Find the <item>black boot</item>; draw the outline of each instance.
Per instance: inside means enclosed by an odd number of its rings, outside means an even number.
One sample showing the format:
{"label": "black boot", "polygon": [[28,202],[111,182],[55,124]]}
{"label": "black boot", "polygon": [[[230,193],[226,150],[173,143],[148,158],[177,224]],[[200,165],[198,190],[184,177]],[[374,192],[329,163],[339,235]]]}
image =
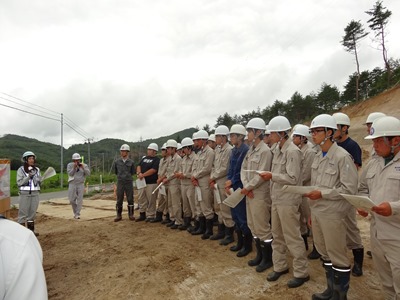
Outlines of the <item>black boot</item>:
{"label": "black boot", "polygon": [[333,271],[333,295],[332,300],[347,300],[347,293],[349,289],[350,275],[350,269],[349,271],[345,270],[341,271],[335,270],[341,268],[334,268]]}
{"label": "black boot", "polygon": [[146,213],[144,212],[140,212],[140,214],[139,219],[138,217],[135,221],[137,222],[144,221],[146,220]]}
{"label": "black boot", "polygon": [[321,256],[317,250],[314,243],[313,244],[313,248],[311,252],[309,253],[307,257],[308,257],[308,259],[312,260],[319,259]]}
{"label": "black boot", "polygon": [[33,232],[35,236],[39,236],[39,233],[35,232],[35,228],[34,221],[27,221],[27,228]]}
{"label": "black boot", "polygon": [[255,243],[257,252],[255,258],[248,261],[248,265],[251,266],[256,266],[260,264],[262,260],[262,256],[261,247],[260,243],[261,243],[259,238],[254,238]]}
{"label": "black boot", "polygon": [[194,224],[192,227],[191,223],[187,229],[188,232],[191,233],[197,231],[199,228],[200,224],[198,220],[194,220],[194,222],[193,220]]}
{"label": "black boot", "polygon": [[312,295],[312,300],[330,300],[333,294],[333,271],[332,266],[330,262],[324,262],[322,265],[325,270],[325,273],[327,282],[327,286],[326,290],[321,293],[317,293]]}
{"label": "black boot", "polygon": [[303,236],[302,234],[302,237],[304,241],[306,251],[310,250],[309,249],[307,238],[308,238],[308,234],[304,234]]}
{"label": "black boot", "polygon": [[219,240],[224,238],[225,236],[225,225],[223,224],[218,224],[218,232],[210,237],[210,240]]}
{"label": "black boot", "polygon": [[261,241],[260,244],[262,256],[262,259],[260,263],[256,268],[257,273],[258,272],[262,272],[268,269],[273,266],[272,257],[272,241],[267,242]]}
{"label": "black boot", "polygon": [[209,219],[207,220],[206,221],[206,230],[205,232],[201,237],[203,240],[208,239],[213,235],[213,229],[214,221],[213,219]]}
{"label": "black boot", "polygon": [[206,223],[206,218],[204,216],[200,216],[202,217],[199,217],[199,228],[195,231],[194,231],[190,234],[194,235],[198,235],[203,234],[205,233]]}
{"label": "black boot", "polygon": [[225,227],[225,235],[224,239],[220,240],[219,244],[222,245],[227,245],[233,242],[234,242],[233,231],[234,233],[234,227]]}
{"label": "black boot", "polygon": [[134,205],[128,205],[128,212],[129,220],[133,221],[135,220],[134,213]]}
{"label": "black boot", "polygon": [[115,220],[114,218],[114,222],[117,222],[122,220],[122,206],[120,207],[116,206],[116,212],[117,214]]}
{"label": "black boot", "polygon": [[167,224],[171,222],[170,216],[168,212],[166,215],[166,218],[160,222],[162,223],[160,224]]}
{"label": "black boot", "polygon": [[352,275],[358,277],[363,275],[363,269],[362,271],[363,266],[364,254],[364,248],[360,248],[358,249],[354,249],[352,250],[354,258],[354,265],[352,269]]}
{"label": "black boot", "polygon": [[178,228],[180,230],[187,230],[187,229],[190,225],[191,217],[184,217],[183,222],[184,220],[183,224],[179,225]]}
{"label": "black boot", "polygon": [[243,246],[241,250],[237,253],[237,257],[242,257],[248,255],[252,250],[252,244],[253,238],[251,233],[250,233],[243,235]]}
{"label": "black boot", "polygon": [[243,246],[244,241],[243,240],[243,235],[241,230],[239,229],[237,229],[235,230],[238,238],[237,244],[233,246],[230,247],[230,250],[235,252],[241,250]]}
{"label": "black boot", "polygon": [[163,213],[158,211],[156,211],[156,217],[154,219],[150,220],[150,223],[155,223],[160,222],[162,221],[162,217]]}

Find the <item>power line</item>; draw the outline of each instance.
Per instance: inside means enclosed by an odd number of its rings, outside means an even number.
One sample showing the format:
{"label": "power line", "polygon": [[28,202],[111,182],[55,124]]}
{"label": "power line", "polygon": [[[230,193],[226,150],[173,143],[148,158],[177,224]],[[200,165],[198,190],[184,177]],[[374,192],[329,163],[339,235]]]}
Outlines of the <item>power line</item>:
{"label": "power line", "polygon": [[0,103],[0,105],[6,107],[20,111],[26,113],[38,116],[44,118],[60,122],[60,120],[58,119],[51,118],[49,117],[34,113],[24,110],[14,107],[10,106]]}

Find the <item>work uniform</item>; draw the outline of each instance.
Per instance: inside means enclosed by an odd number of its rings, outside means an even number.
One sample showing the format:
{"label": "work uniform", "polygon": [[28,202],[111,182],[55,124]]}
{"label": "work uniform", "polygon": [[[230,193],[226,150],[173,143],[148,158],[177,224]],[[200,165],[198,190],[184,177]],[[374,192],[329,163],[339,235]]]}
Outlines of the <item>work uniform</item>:
{"label": "work uniform", "polygon": [[195,194],[194,187],[191,181],[193,171],[192,167],[195,160],[196,154],[193,152],[191,152],[190,155],[186,155],[182,158],[181,162],[180,171],[183,175],[184,178],[181,181],[181,194],[182,198],[183,216],[187,218],[195,218],[196,214],[195,199]]}
{"label": "work uniform", "polygon": [[67,166],[67,173],[69,177],[68,180],[69,185],[68,190],[68,196],[75,218],[79,218],[82,207],[84,191],[84,184],[86,176],[90,176],[90,171],[89,167],[85,164],[81,163],[77,169],[75,162],[70,162]]}
{"label": "work uniform", "polygon": [[302,182],[301,168],[302,154],[299,148],[290,141],[288,139],[281,148],[277,146],[273,155],[272,168],[271,188],[272,208],[272,234],[274,238],[272,243],[273,255],[274,272],[281,272],[288,269],[286,250],[289,250],[293,259],[293,273],[295,278],[305,278],[309,276],[308,271],[308,262],[303,240],[300,231],[300,217],[299,208],[302,201],[302,196],[298,194],[291,194],[280,191],[284,185],[290,185],[301,186]]}
{"label": "work uniform", "polygon": [[43,258],[42,250],[38,241],[32,232],[12,221],[0,218],[0,299],[6,300],[25,299],[48,300],[46,281],[42,264]]}
{"label": "work uniform", "polygon": [[174,155],[170,155],[167,160],[166,174],[166,178],[169,182],[165,185],[168,187],[168,199],[167,197],[168,203],[168,209],[170,214],[170,218],[174,218],[176,225],[182,225],[182,209],[180,184],[179,180],[175,177],[175,173],[180,171],[179,170],[182,158],[176,153]]}
{"label": "work uniform", "polygon": [[148,171],[152,169],[156,170],[155,174],[143,177],[147,186],[142,189],[142,193],[138,196],[139,212],[146,215],[147,218],[151,219],[155,217],[156,207],[157,192],[153,194],[153,192],[157,186],[158,171],[160,160],[157,156],[145,156],[139,164],[140,168],[140,172],[143,174]]}
{"label": "work uniform", "polygon": [[311,185],[318,187],[322,194],[322,198],[317,200],[309,200],[312,219],[312,226],[314,241],[316,248],[321,255],[322,260],[327,264],[331,264],[334,268],[346,270],[350,268],[350,262],[347,254],[346,237],[347,227],[345,222],[345,218],[348,212],[352,207],[339,193],[348,194],[355,194],[357,190],[358,178],[357,170],[349,153],[334,142],[325,155],[320,150],[317,154],[312,165]]}
{"label": "work uniform", "polygon": [[117,176],[117,202],[116,206],[117,208],[117,212],[122,212],[122,210],[124,195],[126,195],[128,206],[132,206],[132,208],[134,204],[133,199],[133,179],[132,177],[135,172],[134,162],[128,158],[124,160],[120,158],[115,161],[115,173]]}
{"label": "work uniform", "polygon": [[211,195],[209,183],[210,175],[213,164],[215,153],[213,149],[207,145],[197,153],[198,157],[196,165],[196,168],[193,173],[193,177],[197,179],[199,187],[201,191],[201,202],[199,198],[198,200],[202,214],[207,220],[213,219],[214,215],[213,205]]}
{"label": "work uniform", "polygon": [[28,222],[28,226],[33,223],[36,217],[36,212],[39,205],[40,186],[42,179],[40,175],[40,169],[36,167],[30,167],[32,170],[28,170],[26,166],[21,166],[17,171],[16,179],[19,190],[19,202],[18,223],[25,225],[26,222]]}
{"label": "work uniform", "polygon": [[229,167],[229,163],[232,147],[228,142],[221,147],[217,147],[215,150],[215,157],[213,167],[210,176],[210,180],[214,181],[217,186],[217,190],[215,192],[219,194],[220,201],[218,204],[215,196],[214,199],[214,206],[218,215],[218,220],[221,225],[223,223],[226,227],[233,227],[234,223],[232,217],[230,207],[223,203],[226,198],[225,187],[225,183],[227,179],[227,175]]}
{"label": "work uniform", "polygon": [[246,155],[243,161],[240,174],[243,186],[246,190],[253,192],[254,198],[246,197],[246,203],[247,223],[254,237],[263,241],[272,240],[272,235],[270,225],[271,198],[270,195],[270,184],[268,181],[264,181],[255,171],[259,170],[266,171],[271,170],[272,154],[268,146],[261,140],[256,147],[251,146]]}
{"label": "work uniform", "polygon": [[[158,195],[158,199],[157,212],[165,214],[168,212],[167,189],[167,187],[164,186],[166,194],[164,196],[159,190]],[[158,173],[158,178],[162,178],[164,177],[166,173],[167,163],[167,157],[164,157],[160,159]]]}
{"label": "work uniform", "polygon": [[392,212],[392,216],[384,216],[371,212],[372,216],[370,227],[371,248],[373,255],[373,262],[382,282],[385,299],[400,299],[400,259],[399,255],[400,243],[400,177],[400,152],[390,161],[385,161],[384,158],[376,156],[370,160],[362,174],[359,187],[359,194],[368,195],[377,206],[383,202],[389,202]]}

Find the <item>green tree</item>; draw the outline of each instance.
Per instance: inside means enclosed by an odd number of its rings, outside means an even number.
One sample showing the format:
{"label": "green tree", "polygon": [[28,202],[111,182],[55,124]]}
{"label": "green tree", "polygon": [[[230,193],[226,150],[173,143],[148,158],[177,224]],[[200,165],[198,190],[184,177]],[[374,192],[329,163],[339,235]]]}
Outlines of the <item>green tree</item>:
{"label": "green tree", "polygon": [[317,96],[317,106],[320,112],[323,113],[330,113],[337,109],[340,105],[340,93],[337,87],[336,86],[332,86],[325,83],[323,83],[319,92]]}
{"label": "green tree", "polygon": [[204,125],[202,129],[209,133],[211,132],[211,128],[209,124],[205,124],[207,125]]}
{"label": "green tree", "polygon": [[220,115],[217,119],[215,126],[216,127],[218,127],[220,125],[224,125],[228,127],[229,128],[235,123],[234,119],[226,112],[224,115]]}
{"label": "green tree", "polygon": [[358,101],[359,99],[359,83],[360,75],[358,55],[357,48],[359,41],[369,34],[364,31],[364,30],[360,21],[356,21],[352,20],[346,27],[344,30],[346,34],[342,38],[341,42],[347,52],[349,52],[355,55],[356,67],[356,81],[355,100]]}
{"label": "green tree", "polygon": [[378,42],[381,48],[386,71],[387,73],[387,88],[390,85],[391,73],[390,65],[388,56],[385,42],[386,32],[385,30],[392,12],[387,9],[382,5],[382,1],[377,1],[371,10],[364,12],[372,17],[367,21],[369,23],[369,27],[373,30],[375,34],[375,38]]}

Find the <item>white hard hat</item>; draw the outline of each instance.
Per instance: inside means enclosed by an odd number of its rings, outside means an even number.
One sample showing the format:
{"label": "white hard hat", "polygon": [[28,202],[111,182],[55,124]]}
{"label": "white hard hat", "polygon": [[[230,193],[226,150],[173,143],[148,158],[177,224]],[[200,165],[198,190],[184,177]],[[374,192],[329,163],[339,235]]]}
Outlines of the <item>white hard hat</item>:
{"label": "white hard hat", "polygon": [[215,130],[215,135],[229,135],[229,129],[228,127],[224,125],[222,125],[218,126]]}
{"label": "white hard hat", "polygon": [[206,132],[208,131],[203,130],[199,130],[196,134],[196,138],[194,139],[197,139],[208,140],[209,136],[210,135]]}
{"label": "white hard hat", "polygon": [[166,147],[169,148],[169,147],[176,148],[178,147],[178,143],[174,140],[173,139],[169,139],[166,143]]}
{"label": "white hard hat", "polygon": [[387,137],[400,136],[400,120],[395,117],[389,116],[385,116],[375,120],[372,124],[371,128],[370,129],[370,135],[365,137],[365,139],[374,139],[380,137]]}
{"label": "white hard hat", "polygon": [[31,151],[27,151],[23,153],[22,158],[23,161],[26,161],[28,157],[33,156],[34,158],[35,159],[36,159],[36,155]]}
{"label": "white hard hat", "polygon": [[78,153],[74,153],[72,156],[72,160],[80,160],[81,158],[80,154]]}
{"label": "white hard hat", "polygon": [[335,118],[337,125],[345,125],[350,126],[350,118],[346,114],[339,112],[338,113],[334,113],[332,116]]}
{"label": "white hard hat", "polygon": [[194,144],[192,139],[188,137],[186,137],[181,141],[182,147],[184,147],[193,146]]}
{"label": "white hard hat", "polygon": [[182,144],[181,143],[177,143],[177,150],[181,150],[182,148]]}
{"label": "white hard hat", "polygon": [[209,135],[208,141],[211,141],[216,142],[215,134],[210,134],[212,135]]}
{"label": "white hard hat", "polygon": [[197,140],[198,139],[197,136],[197,132],[194,132],[192,135],[192,140]]}
{"label": "white hard hat", "polygon": [[277,116],[273,118],[272,118],[269,123],[269,127],[268,128],[270,132],[279,132],[286,131],[291,129],[291,126],[289,121],[286,117],[282,116]]}
{"label": "white hard hat", "polygon": [[153,150],[157,152],[158,150],[158,145],[155,143],[150,143],[147,149],[149,149]]}
{"label": "white hard hat", "polygon": [[120,151],[130,151],[130,146],[126,144],[124,144],[120,147]]}
{"label": "white hard hat", "polygon": [[311,138],[309,131],[310,128],[307,126],[302,124],[298,124],[294,127],[293,134],[294,135],[300,135],[305,137],[309,139]]}
{"label": "white hard hat", "polygon": [[164,143],[161,148],[162,150],[166,150],[166,143]]}
{"label": "white hard hat", "polygon": [[310,129],[321,127],[330,128],[335,130],[337,129],[337,125],[336,121],[334,117],[328,114],[320,114],[313,119],[311,123]]}
{"label": "white hard hat", "polygon": [[258,129],[264,131],[265,131],[266,125],[264,120],[260,118],[257,117],[255,118],[250,119],[246,126],[246,129]]}
{"label": "white hard hat", "polygon": [[372,123],[377,119],[381,117],[383,117],[387,115],[381,112],[372,112],[374,113],[370,113],[367,118],[366,123],[365,121],[364,125],[371,123]]}
{"label": "white hard hat", "polygon": [[232,126],[230,130],[230,134],[239,134],[245,136],[247,134],[246,130],[244,126],[240,124],[236,124],[232,125]]}
{"label": "white hard hat", "polygon": [[271,133],[269,129],[269,125],[267,123],[265,133],[266,135],[270,135]]}

